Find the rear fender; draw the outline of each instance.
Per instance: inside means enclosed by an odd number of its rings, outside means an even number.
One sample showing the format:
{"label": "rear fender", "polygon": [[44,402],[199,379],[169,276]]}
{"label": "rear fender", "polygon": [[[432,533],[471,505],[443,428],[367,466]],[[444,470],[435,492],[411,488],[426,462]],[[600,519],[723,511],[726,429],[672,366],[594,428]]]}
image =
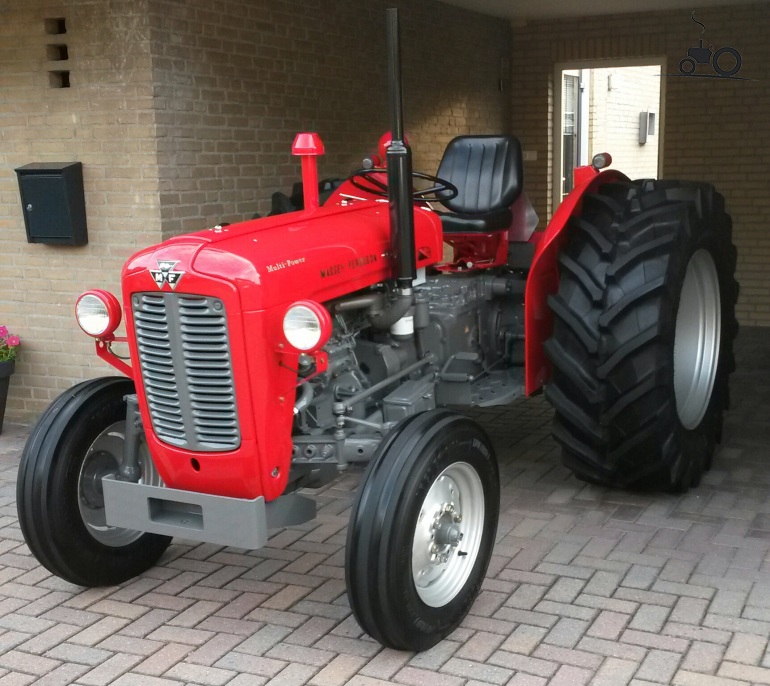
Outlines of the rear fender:
{"label": "rear fender", "polygon": [[575,171],[576,185],[560,205],[544,232],[533,234],[529,241],[536,243],[535,254],[528,276],[525,293],[525,380],[526,394],[531,395],[542,387],[550,378],[551,368],[544,352],[544,344],[552,330],[552,314],[547,302],[548,296],[558,291],[559,281],[557,262],[558,257],[568,238],[569,232],[567,228],[569,219],[580,212],[583,195],[594,192],[602,184],[630,180],[624,174],[615,170],[597,171],[591,167],[583,167]]}

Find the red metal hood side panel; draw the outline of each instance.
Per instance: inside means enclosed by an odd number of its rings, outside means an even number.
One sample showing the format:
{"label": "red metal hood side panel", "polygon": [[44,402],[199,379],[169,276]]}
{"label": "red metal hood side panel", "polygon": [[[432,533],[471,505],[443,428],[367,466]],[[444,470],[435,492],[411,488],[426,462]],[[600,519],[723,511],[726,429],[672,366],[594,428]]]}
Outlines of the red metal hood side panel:
{"label": "red metal hood side panel", "polygon": [[[302,298],[324,302],[390,278],[392,270],[387,203],[368,201],[349,207],[326,207],[238,224],[178,237],[136,254],[123,269],[123,293],[127,330],[134,369],[140,370],[133,323],[132,294],[142,292],[158,292],[159,286],[151,272],[173,263],[172,271],[181,273],[172,290],[178,294],[211,295],[225,303],[242,444],[237,450],[219,453],[188,452],[159,441],[154,434],[142,380],[137,372],[137,389],[148,445],[161,477],[169,487],[244,498],[262,496],[271,501],[284,491],[291,462],[291,433],[296,385],[296,364],[282,364],[281,323],[287,305]],[[415,233],[419,268],[441,260],[442,241],[439,219],[431,210],[415,209]],[[171,284],[163,281],[161,291],[171,292]]]}
{"label": "red metal hood side panel", "polygon": [[[197,255],[194,263],[196,270],[213,276],[228,274],[240,291],[244,311],[262,310],[301,299],[311,299],[322,302],[341,296],[390,278],[392,271],[392,259],[390,255],[390,234],[387,203],[368,201],[352,207],[323,207],[311,212],[299,212],[281,216],[292,220],[265,228],[260,220],[225,227]],[[434,212],[416,207],[415,214],[415,234],[419,268],[437,263],[442,258],[442,242],[440,222]]]}

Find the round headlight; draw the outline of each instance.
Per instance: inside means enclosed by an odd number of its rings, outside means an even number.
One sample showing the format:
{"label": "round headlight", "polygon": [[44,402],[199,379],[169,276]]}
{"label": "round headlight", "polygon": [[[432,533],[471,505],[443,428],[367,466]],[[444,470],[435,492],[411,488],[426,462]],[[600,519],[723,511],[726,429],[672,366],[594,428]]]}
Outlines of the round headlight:
{"label": "round headlight", "polygon": [[76,303],[76,320],[83,331],[87,334],[94,337],[102,337],[113,333],[120,323],[121,317],[120,305],[116,297],[107,291],[93,290],[80,295]]}
{"label": "round headlight", "polygon": [[308,301],[293,304],[287,311],[283,320],[283,332],[289,344],[296,349],[302,351],[314,351],[321,347],[329,338],[331,326],[330,317],[327,310],[317,303]]}

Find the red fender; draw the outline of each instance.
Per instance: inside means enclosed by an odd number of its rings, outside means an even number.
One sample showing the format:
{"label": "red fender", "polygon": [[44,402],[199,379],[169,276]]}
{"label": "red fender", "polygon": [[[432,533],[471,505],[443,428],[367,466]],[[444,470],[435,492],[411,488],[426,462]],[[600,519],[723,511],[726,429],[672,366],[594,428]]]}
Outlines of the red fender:
{"label": "red fender", "polygon": [[630,180],[624,174],[615,170],[598,171],[590,166],[575,169],[575,186],[559,207],[544,232],[533,234],[530,241],[536,243],[535,254],[528,276],[525,293],[525,389],[528,396],[540,389],[550,378],[551,366],[545,355],[544,344],[552,330],[552,314],[547,302],[548,296],[556,292],[559,285],[557,258],[567,239],[566,226],[570,217],[579,212],[583,195],[592,192],[605,183]]}

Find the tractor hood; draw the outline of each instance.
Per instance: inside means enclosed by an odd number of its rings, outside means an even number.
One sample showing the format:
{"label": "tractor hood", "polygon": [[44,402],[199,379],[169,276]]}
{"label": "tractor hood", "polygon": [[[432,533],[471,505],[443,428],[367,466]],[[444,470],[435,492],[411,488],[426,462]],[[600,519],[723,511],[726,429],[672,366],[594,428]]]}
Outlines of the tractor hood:
{"label": "tractor hood", "polygon": [[[262,310],[301,299],[311,299],[324,302],[390,278],[393,273],[388,208],[387,201],[363,201],[350,206],[325,206],[309,212],[297,212],[225,226],[174,238],[136,254],[126,264],[123,271],[124,297],[134,292],[159,290],[193,294],[209,292],[212,279],[220,284],[216,290],[237,290],[243,312]],[[418,268],[437,263],[442,257],[441,229],[438,217],[427,208],[415,208],[416,255]]]}

